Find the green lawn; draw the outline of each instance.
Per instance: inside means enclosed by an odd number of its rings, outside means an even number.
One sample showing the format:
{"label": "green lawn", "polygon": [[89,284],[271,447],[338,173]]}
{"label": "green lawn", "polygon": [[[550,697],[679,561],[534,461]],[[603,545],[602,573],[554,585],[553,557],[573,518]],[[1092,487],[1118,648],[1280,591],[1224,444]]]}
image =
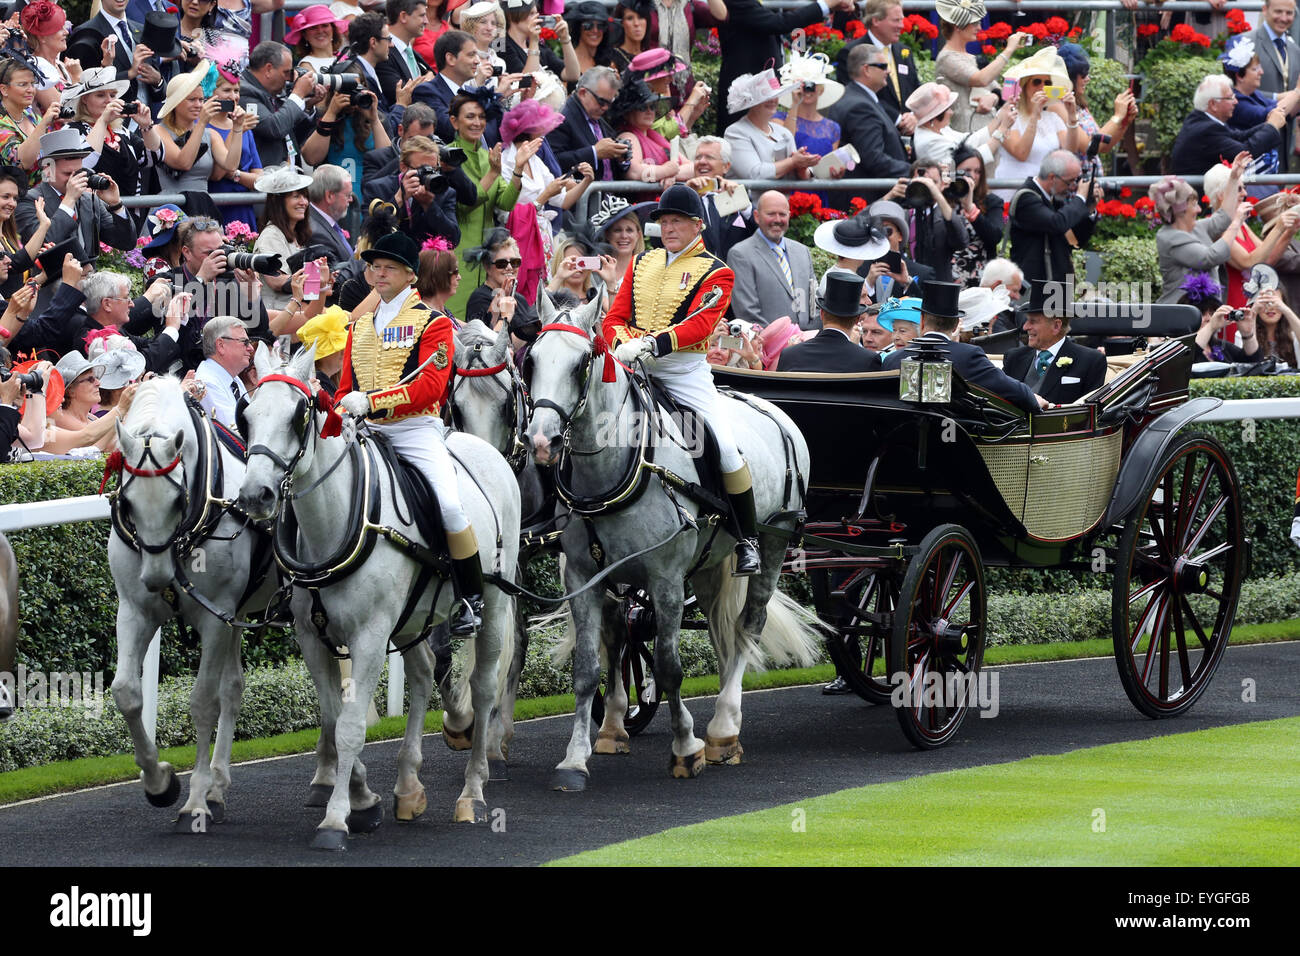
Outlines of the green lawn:
{"label": "green lawn", "polygon": [[848,790],[779,807],[678,828],[559,860],[558,865],[730,866],[735,865],[834,865],[1271,866],[1300,864],[1300,718],[1288,718],[1122,743]]}

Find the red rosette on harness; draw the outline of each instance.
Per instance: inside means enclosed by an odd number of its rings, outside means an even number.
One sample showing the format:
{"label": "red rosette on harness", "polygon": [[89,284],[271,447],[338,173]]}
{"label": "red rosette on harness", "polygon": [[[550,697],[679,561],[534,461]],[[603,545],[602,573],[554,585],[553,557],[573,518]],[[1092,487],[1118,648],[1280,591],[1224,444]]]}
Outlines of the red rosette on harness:
{"label": "red rosette on harness", "polygon": [[120,476],[124,466],[125,460],[122,451],[118,450],[111,453],[106,459],[104,471],[99,488],[98,494],[103,494],[106,487],[111,477],[115,474]]}
{"label": "red rosette on harness", "polygon": [[615,364],[616,360],[613,354],[609,349],[607,344],[602,335],[596,334],[594,338],[593,350],[596,356],[603,356],[604,362],[602,377],[602,383],[612,383],[616,381]]}

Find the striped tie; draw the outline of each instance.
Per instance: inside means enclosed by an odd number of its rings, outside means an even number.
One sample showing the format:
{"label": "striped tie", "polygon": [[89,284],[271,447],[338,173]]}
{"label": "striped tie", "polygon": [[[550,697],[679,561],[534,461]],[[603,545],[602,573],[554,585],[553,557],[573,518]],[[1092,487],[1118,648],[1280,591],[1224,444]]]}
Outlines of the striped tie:
{"label": "striped tie", "polygon": [[793,294],[794,289],[794,283],[791,269],[783,246],[775,246],[774,250],[786,282]]}

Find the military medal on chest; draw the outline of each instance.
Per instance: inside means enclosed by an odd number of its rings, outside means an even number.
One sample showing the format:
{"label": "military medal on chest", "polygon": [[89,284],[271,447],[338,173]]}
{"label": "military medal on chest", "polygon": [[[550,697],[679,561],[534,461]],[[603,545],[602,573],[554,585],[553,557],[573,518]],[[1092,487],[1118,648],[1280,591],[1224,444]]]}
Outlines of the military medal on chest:
{"label": "military medal on chest", "polygon": [[397,326],[390,325],[382,331],[382,349],[393,349],[397,348],[408,349],[415,344],[415,326],[411,325]]}

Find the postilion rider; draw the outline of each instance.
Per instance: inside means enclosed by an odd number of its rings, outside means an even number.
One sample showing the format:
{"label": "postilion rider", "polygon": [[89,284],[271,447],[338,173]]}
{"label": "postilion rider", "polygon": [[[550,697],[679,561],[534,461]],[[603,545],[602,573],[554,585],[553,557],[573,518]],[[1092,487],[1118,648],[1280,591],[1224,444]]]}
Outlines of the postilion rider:
{"label": "postilion rider", "polygon": [[454,469],[445,442],[445,427],[438,414],[447,392],[454,351],[454,331],[449,317],[426,306],[413,286],[420,249],[408,235],[396,233],[385,236],[361,254],[381,302],[373,313],[362,314],[348,334],[336,403],[355,417],[365,418],[381,429],[401,458],[419,468],[436,494],[452,564],[453,583],[461,600],[450,629],[455,637],[469,636],[481,625],[483,580],[475,535],[461,505]]}
{"label": "postilion rider", "polygon": [[620,361],[628,365],[640,358],[653,379],[681,404],[695,411],[713,430],[719,446],[723,480],[739,533],[733,576],[748,576],[760,571],[754,496],[749,469],[737,446],[727,417],[716,413],[720,402],[706,358],[707,342],[729,304],[734,281],[734,272],[705,249],[701,236],[705,212],[698,194],[683,183],[667,188],[651,216],[660,223],[663,247],[639,254],[604,318],[602,334]]}

